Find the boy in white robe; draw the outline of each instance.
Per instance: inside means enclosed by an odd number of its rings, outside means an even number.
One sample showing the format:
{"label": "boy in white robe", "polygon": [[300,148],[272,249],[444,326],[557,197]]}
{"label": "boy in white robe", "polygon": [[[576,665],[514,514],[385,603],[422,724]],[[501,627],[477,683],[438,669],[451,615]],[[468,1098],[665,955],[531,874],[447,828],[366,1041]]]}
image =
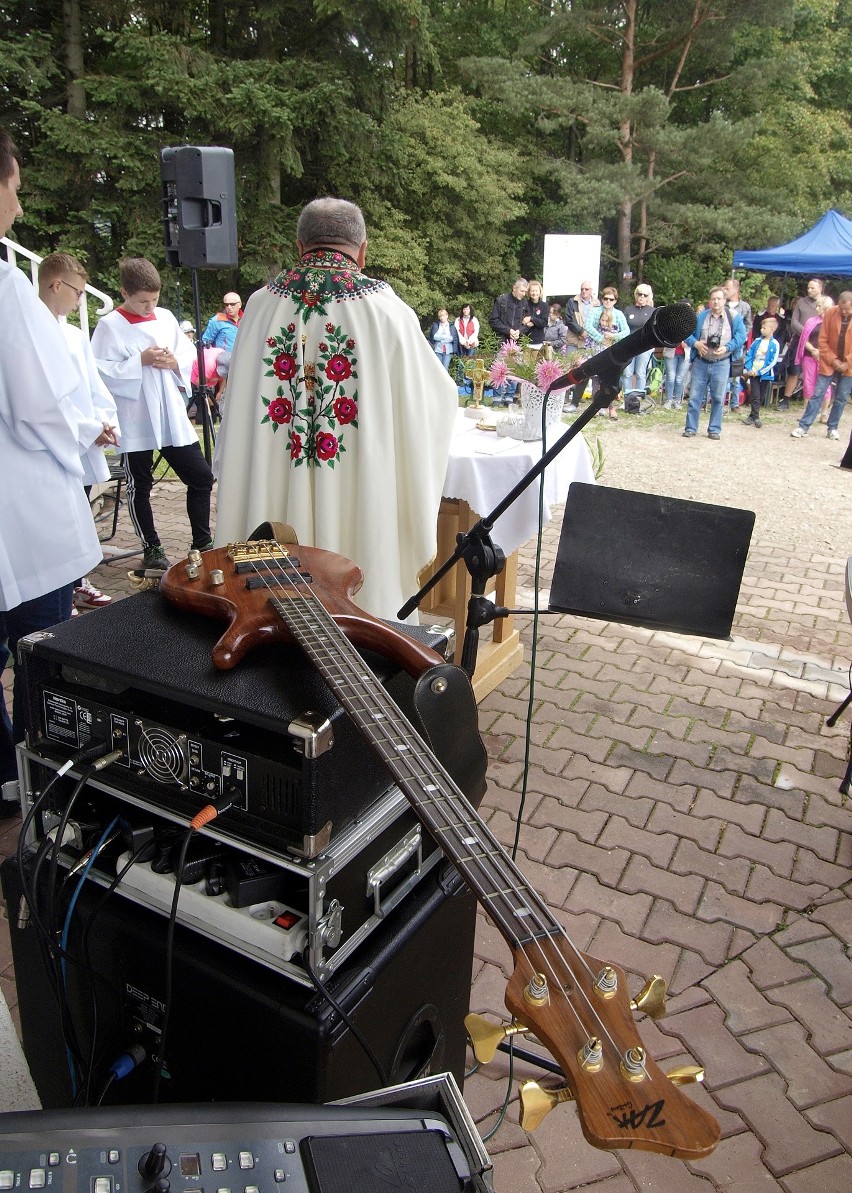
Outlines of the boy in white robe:
{"label": "boy in white robe", "polygon": [[385,282],[365,276],[366,230],[360,209],[344,200],[324,197],[305,206],[297,227],[298,263],[248,299],[230,366],[227,395],[216,455],[219,484],[216,544],[242,539],[266,520],[290,522],[301,541],[354,559],[365,575],[356,601],[372,614],[391,619],[417,588],[418,573],[435,557],[438,513],[458,404],[458,391],[421,332],[416,316]]}
{"label": "boy in white robe", "polygon": [[187,415],[187,396],[191,394],[191,370],[197,354],[170,311],[158,306],[161,284],[155,265],[143,258],[125,258],[119,263],[122,303],[98,322],[92,338],[92,348],[101,376],[116,401],[122,433],[128,512],[143,545],[143,565],[146,570],[163,571],[169,566],[154,521],[150,499],[153,482],[154,451],[158,450],[187,488],[186,508],[191,528],[193,548],[205,549],[212,544],[209,522],[213,474],[201,451],[196,432]]}
{"label": "boy in white robe", "polygon": [[[102,561],[102,553],[82,483],[81,445],[87,437],[75,398],[78,376],[56,323],[21,270],[0,261],[0,526],[0,666],[15,654],[20,637],[70,618],[73,583]],[[17,195],[20,184],[19,154],[9,135],[0,128],[0,235],[6,235],[21,210]],[[24,735],[24,692],[16,679],[12,722],[0,690],[0,784],[15,778],[14,744]],[[0,803],[0,813],[11,803]],[[96,438],[99,423],[89,442]]]}
{"label": "boy in white robe", "polygon": [[[84,295],[88,274],[80,262],[69,253],[55,252],[44,258],[39,266],[38,281],[39,297],[58,322],[79,376],[80,383],[75,396],[82,417],[93,426],[100,424],[101,430],[91,445],[81,444],[84,489],[88,497],[92,485],[110,480],[109,466],[104,453],[105,446],[118,444],[119,436],[117,413],[115,403],[100,377],[87,335],[80,328],[67,323],[67,316],[78,307]],[[111,598],[96,588],[87,577],[82,577],[74,589],[73,602],[76,608],[100,608],[110,603]]]}

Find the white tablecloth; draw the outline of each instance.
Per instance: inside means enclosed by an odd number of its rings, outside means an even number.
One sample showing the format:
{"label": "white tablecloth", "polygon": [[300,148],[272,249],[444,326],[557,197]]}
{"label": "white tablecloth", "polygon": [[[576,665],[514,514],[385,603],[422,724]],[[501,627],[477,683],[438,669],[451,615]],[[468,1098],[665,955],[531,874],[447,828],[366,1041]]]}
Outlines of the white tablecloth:
{"label": "white tablecloth", "polygon": [[[443,490],[443,497],[463,500],[481,516],[487,515],[555,442],[569,429],[564,423],[558,423],[549,431],[546,446],[540,441],[524,442],[477,429],[475,421],[459,410]],[[566,502],[569,485],[574,481],[595,483],[590,454],[583,435],[579,433],[550,463],[544,472],[544,522],[552,519],[551,506]],[[531,483],[494,525],[491,538],[508,555],[537,534],[540,477]]]}

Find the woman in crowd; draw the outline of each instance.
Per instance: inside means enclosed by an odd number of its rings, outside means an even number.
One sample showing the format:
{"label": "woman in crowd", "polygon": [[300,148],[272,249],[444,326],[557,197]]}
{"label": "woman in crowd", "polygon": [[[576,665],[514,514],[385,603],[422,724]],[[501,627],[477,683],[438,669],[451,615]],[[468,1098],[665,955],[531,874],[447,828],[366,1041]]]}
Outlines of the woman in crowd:
{"label": "woman in crowd", "polygon": [[[622,311],[617,308],[618,292],[613,286],[607,286],[600,292],[601,306],[591,309],[587,318],[586,331],[594,346],[593,352],[603,351],[626,336],[629,331],[626,319]],[[617,419],[614,402],[608,407],[607,414],[612,419]],[[599,385],[597,378],[592,378],[592,392],[596,392]]]}
{"label": "woman in crowd", "polygon": [[664,409],[674,410],[681,408],[689,372],[691,351],[689,347],[684,342],[674,347],[665,347],[663,351],[664,379],[665,400],[663,404]]}
{"label": "woman in crowd", "polygon": [[528,287],[527,300],[529,311],[522,321],[526,333],[529,337],[527,346],[537,349],[541,347],[544,341],[544,330],[548,323],[549,305],[543,298],[543,288],[541,282],[537,280],[531,280]]}
{"label": "woman in crowd", "polygon": [[464,304],[459,316],[455,321],[454,326],[457,333],[459,344],[459,354],[463,356],[473,356],[479,346],[479,335],[480,325],[473,308],[470,304]]}
{"label": "woman in crowd", "polygon": [[449,316],[447,310],[442,308],[437,311],[437,320],[432,323],[428,336],[429,341],[444,368],[449,371],[452,356],[461,354],[458,334],[454,325],[449,322]]}
{"label": "woman in crowd", "polygon": [[[815,300],[816,315],[808,319],[804,324],[795,355],[795,364],[801,366],[804,406],[813,396],[819,374],[819,332],[825,312],[835,304],[830,296],[821,293]],[[834,387],[832,383],[826,391],[819,419],[821,423],[826,423],[833,396]]]}

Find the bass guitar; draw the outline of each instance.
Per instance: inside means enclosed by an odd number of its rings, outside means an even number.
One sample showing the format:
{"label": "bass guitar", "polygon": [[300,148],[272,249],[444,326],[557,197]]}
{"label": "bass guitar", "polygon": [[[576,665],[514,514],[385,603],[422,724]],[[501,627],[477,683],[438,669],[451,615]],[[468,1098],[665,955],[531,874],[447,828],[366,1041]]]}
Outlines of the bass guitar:
{"label": "bass guitar", "polygon": [[[193,554],[164,573],[159,589],[175,606],[230,623],[211,653],[217,668],[233,668],[252,647],[274,640],[294,641],[305,652],[356,725],[383,762],[425,826],[460,873],[511,948],[515,967],[504,998],[515,1023],[509,1033],[529,1032],[544,1044],[561,1066],[567,1087],[526,1101],[527,1127],[558,1101],[575,1100],[586,1140],[600,1148],[640,1148],[692,1161],[710,1153],[719,1139],[719,1124],[677,1087],[698,1072],[664,1075],[643,1047],[633,1019],[633,1009],[646,1009],[642,998],[631,1001],[622,969],[582,952],[534,889],[363,660],[356,646],[388,654],[414,675],[422,672],[431,652],[359,609],[351,600],[362,578],[356,565],[327,551],[263,540]],[[480,1056],[496,1050],[492,1025],[468,1025]],[[440,694],[443,667],[436,667],[433,690]]]}

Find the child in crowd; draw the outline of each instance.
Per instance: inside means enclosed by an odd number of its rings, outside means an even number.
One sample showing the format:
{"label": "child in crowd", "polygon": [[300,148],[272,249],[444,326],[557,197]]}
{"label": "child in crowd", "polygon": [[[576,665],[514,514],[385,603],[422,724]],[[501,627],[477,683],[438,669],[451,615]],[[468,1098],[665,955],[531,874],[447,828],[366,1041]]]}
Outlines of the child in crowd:
{"label": "child in crowd", "polygon": [[[104,454],[104,447],[118,445],[119,427],[115,402],[99,375],[87,335],[79,328],[68,323],[66,317],[78,307],[84,296],[88,275],[84,267],[75,257],[63,252],[53,252],[41,261],[38,273],[38,289],[40,298],[57,320],[79,377],[79,384],[72,398],[88,431],[89,442],[79,446],[83,469],[83,482],[87,495],[93,485],[111,480],[109,466]],[[96,588],[87,577],[82,577],[73,588],[73,608],[100,608],[110,603],[111,598]]]}
{"label": "child in crowd", "polygon": [[120,263],[121,304],[99,321],[92,338],[92,347],[100,373],[116,402],[121,423],[128,510],[135,529],[143,544],[143,565],[146,570],[164,570],[169,566],[155,526],[149,498],[153,484],[153,452],[158,450],[187,488],[186,507],[192,534],[191,547],[204,550],[212,544],[209,522],[213,474],[201,451],[195,430],[187,415],[187,400],[191,393],[191,369],[197,353],[169,310],[157,306],[162,282],[154,264],[143,258],[124,258]]}
{"label": "child in crowd", "polygon": [[760,428],[762,425],[760,416],[761,406],[769,403],[772,383],[774,379],[774,369],[780,355],[780,345],[773,335],[778,326],[778,320],[772,317],[764,319],[760,327],[760,338],[754,340],[747,352],[744,364],[743,377],[748,380],[750,398],[751,414],[742,420],[744,425]]}

